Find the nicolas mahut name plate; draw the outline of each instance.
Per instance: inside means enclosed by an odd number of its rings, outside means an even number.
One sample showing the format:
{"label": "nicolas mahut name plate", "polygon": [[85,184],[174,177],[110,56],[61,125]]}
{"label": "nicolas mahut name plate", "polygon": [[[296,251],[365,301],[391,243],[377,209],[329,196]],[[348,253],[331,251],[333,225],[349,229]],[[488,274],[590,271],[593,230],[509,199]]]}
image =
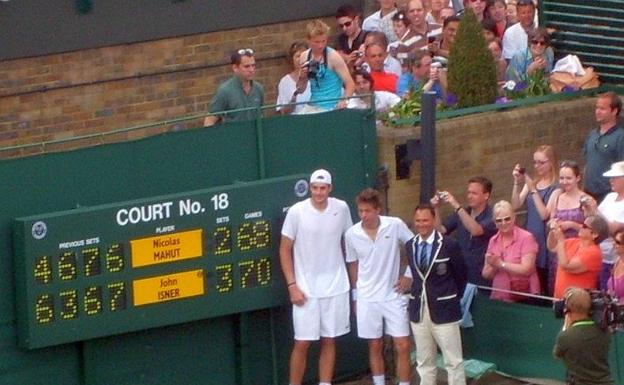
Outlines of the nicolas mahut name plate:
{"label": "nicolas mahut name plate", "polygon": [[[134,268],[158,264],[174,262],[186,259],[202,257],[202,229],[194,230],[140,239],[131,241],[132,264]],[[188,271],[147,278],[133,281],[134,305],[137,306],[185,298],[204,294],[204,274],[202,269]]]}

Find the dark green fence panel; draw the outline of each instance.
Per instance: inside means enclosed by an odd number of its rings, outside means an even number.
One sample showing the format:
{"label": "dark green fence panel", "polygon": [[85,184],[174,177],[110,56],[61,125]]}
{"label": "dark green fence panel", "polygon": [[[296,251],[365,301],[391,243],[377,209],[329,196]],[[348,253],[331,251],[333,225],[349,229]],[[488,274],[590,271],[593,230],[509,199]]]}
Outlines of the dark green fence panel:
{"label": "dark green fence panel", "polygon": [[[479,294],[474,300],[472,307],[475,328],[463,329],[463,342],[467,357],[495,363],[500,371],[513,375],[523,377],[565,379],[565,368],[562,362],[554,358],[552,353],[555,339],[563,324],[563,319],[555,319],[553,311],[550,307],[541,307],[493,301]],[[616,384],[624,384],[624,333],[618,332],[612,337],[610,358],[611,371]]]}
{"label": "dark green fence panel", "polygon": [[[4,201],[0,219],[0,326],[0,385],[33,384],[51,385],[186,384],[283,384],[286,380],[287,360],[291,342],[290,315],[287,307],[212,319],[31,351],[18,349],[15,328],[12,242],[10,226],[14,218],[36,214],[194,190],[269,177],[309,172],[318,167],[330,168],[335,177],[335,195],[351,203],[356,192],[373,183],[377,160],[374,117],[367,111],[346,110],[306,117],[271,117],[258,122],[230,123],[204,129],[170,133],[135,141],[0,162],[0,194]],[[337,376],[352,373],[366,369],[365,347],[353,334],[340,340]]]}
{"label": "dark green fence panel", "polygon": [[624,44],[624,1],[620,0],[545,0],[541,2],[542,8],[541,13],[547,27],[554,28],[558,31],[554,34],[553,45],[558,58],[571,54],[578,55],[584,66],[593,66],[599,74],[602,81],[614,84],[624,84]]}

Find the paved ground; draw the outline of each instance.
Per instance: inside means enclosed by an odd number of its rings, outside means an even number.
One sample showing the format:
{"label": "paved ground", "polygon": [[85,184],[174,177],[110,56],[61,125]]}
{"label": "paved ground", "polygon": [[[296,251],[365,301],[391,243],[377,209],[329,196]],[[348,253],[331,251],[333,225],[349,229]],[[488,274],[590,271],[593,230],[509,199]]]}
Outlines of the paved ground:
{"label": "paved ground", "polygon": [[[553,380],[537,379],[522,379],[522,380],[504,376],[497,373],[487,373],[476,380],[468,379],[468,385],[564,385],[563,382]],[[356,380],[338,383],[335,385],[370,385],[373,383],[369,375]],[[438,378],[437,385],[447,385],[446,376],[444,371],[440,371]],[[417,373],[412,380],[411,385],[417,385],[420,383]],[[389,385],[394,385],[395,383],[387,379],[386,384]]]}

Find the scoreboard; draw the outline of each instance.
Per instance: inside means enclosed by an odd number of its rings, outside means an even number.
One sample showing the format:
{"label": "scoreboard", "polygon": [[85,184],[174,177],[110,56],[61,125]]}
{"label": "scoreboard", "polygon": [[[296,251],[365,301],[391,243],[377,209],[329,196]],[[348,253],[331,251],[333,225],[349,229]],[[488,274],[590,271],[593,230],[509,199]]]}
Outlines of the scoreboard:
{"label": "scoreboard", "polygon": [[295,175],[165,196],[19,218],[14,223],[14,247],[18,333],[19,346],[31,349],[235,313],[282,305],[287,300],[278,259],[279,240],[282,220],[288,207],[308,194],[308,186],[305,175]]}

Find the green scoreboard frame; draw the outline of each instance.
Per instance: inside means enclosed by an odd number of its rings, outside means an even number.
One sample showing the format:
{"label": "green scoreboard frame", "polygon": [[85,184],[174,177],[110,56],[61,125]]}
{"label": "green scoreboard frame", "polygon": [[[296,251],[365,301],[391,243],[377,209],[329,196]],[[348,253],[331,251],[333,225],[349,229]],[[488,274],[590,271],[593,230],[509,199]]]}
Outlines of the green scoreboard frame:
{"label": "green scoreboard frame", "polygon": [[305,175],[295,175],[140,200],[19,218],[14,223],[14,247],[18,333],[19,346],[31,349],[83,340],[281,305],[287,300],[278,258],[279,239],[282,221],[289,206],[308,195],[308,184]]}

